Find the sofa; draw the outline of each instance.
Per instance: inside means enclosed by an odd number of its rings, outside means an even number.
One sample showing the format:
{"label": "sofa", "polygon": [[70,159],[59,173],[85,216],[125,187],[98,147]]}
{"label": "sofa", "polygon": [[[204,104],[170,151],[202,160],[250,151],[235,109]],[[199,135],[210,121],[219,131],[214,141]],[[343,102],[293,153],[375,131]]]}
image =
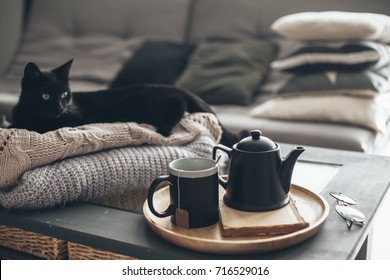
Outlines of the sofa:
{"label": "sofa", "polygon": [[[3,1],[0,5],[1,14],[14,14],[1,18],[1,32],[2,49],[0,69],[0,115],[6,115],[8,120],[12,120],[11,112],[18,99],[20,91],[20,82],[25,64],[31,60],[44,69],[51,69],[73,58],[74,62],[71,72],[71,86],[72,90],[95,90],[109,87],[133,56],[137,55],[146,42],[169,42],[194,48],[174,83],[184,87],[189,84],[185,71],[199,47],[218,42],[246,42],[253,40],[268,42],[275,48],[267,53],[267,60],[258,63],[264,68],[256,72],[256,83],[245,75],[237,78],[238,82],[249,80],[251,96],[244,102],[226,102],[222,99],[210,102],[222,124],[234,131],[258,129],[274,141],[379,154],[386,154],[389,140],[386,109],[388,98],[385,92],[372,96],[354,95],[346,92],[330,101],[326,98],[305,100],[280,98],[275,90],[290,81],[292,73],[273,68],[272,63],[281,59],[293,49],[306,45],[306,38],[298,38],[271,29],[276,20],[288,15],[302,12],[341,11],[349,12],[390,14],[388,0],[354,0],[330,0],[326,1],[306,0],[273,1],[259,0],[122,0],[105,1],[71,0],[66,1],[54,0],[13,1]],[[318,115],[318,108],[306,113],[314,104],[326,112]],[[367,115],[375,125],[367,124]],[[378,42],[377,38],[369,37],[370,42]],[[234,78],[228,77],[228,84],[234,82]],[[371,98],[369,103],[360,101]],[[383,48],[388,42],[381,41]]]}

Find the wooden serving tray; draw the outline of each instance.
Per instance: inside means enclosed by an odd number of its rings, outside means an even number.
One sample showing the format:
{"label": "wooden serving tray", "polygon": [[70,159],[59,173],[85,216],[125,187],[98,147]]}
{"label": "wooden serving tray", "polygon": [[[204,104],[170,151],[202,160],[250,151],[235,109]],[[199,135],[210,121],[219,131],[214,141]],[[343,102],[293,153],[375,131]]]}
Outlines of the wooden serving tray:
{"label": "wooden serving tray", "polygon": [[[147,223],[156,234],[169,242],[185,248],[206,253],[225,254],[248,254],[266,252],[277,250],[291,246],[304,241],[318,232],[325,221],[329,213],[329,205],[321,196],[316,194],[305,188],[292,184],[291,187],[290,195],[302,217],[310,226],[292,233],[275,236],[235,237],[226,237],[222,235],[219,222],[211,226],[202,228],[190,229],[181,228],[172,223],[169,217],[163,218],[159,218],[153,215],[149,209],[146,200],[143,206],[143,212]],[[154,193],[154,202],[156,210],[163,210],[167,208],[170,202],[168,187],[165,187]],[[224,189],[220,187],[220,201],[224,193]]]}

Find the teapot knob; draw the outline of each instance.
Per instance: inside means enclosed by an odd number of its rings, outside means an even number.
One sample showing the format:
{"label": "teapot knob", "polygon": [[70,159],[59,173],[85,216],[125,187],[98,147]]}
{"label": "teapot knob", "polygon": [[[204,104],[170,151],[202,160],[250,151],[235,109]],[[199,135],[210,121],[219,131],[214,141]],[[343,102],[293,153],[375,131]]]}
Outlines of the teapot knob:
{"label": "teapot knob", "polygon": [[251,133],[252,139],[255,140],[259,140],[261,135],[262,135],[262,132],[259,130],[252,130]]}
{"label": "teapot knob", "polygon": [[275,150],[278,146],[273,141],[268,138],[264,136],[263,136],[261,131],[256,129],[251,131],[251,136],[249,136],[243,139],[239,142],[236,144],[235,148],[241,151],[252,152],[261,152]]}

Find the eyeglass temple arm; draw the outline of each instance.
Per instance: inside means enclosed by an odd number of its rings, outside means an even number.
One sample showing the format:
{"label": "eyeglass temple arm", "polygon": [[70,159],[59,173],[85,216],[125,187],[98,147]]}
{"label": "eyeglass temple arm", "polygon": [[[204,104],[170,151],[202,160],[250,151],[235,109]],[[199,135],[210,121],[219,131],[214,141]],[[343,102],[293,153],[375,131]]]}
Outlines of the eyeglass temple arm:
{"label": "eyeglass temple arm", "polygon": [[354,221],[347,219],[344,218],[344,219],[346,222],[348,229],[350,230],[353,224],[356,224],[361,226],[365,225],[365,222],[364,221],[358,222],[359,221]]}
{"label": "eyeglass temple arm", "polygon": [[348,229],[350,230],[353,224],[353,222],[351,220],[345,219]]}

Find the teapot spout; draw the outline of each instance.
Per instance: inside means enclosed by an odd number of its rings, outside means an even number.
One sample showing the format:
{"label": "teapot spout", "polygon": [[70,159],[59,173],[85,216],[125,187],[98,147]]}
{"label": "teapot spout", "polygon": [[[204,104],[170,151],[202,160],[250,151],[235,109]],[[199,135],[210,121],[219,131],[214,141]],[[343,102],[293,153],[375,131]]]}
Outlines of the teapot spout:
{"label": "teapot spout", "polygon": [[305,151],[305,147],[296,147],[288,154],[282,162],[280,171],[279,176],[281,184],[286,194],[289,192],[293,170],[296,162],[301,153]]}

